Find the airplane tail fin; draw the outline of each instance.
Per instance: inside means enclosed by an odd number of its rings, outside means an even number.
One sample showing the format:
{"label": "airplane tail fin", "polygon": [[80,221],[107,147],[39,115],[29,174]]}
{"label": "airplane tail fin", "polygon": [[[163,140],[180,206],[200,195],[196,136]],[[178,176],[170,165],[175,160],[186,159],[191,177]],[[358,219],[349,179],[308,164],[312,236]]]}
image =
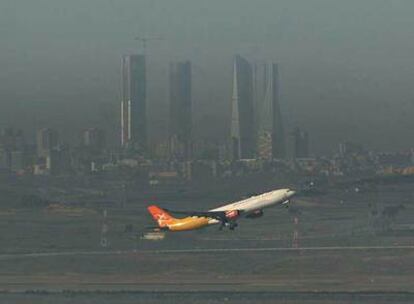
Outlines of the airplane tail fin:
{"label": "airplane tail fin", "polygon": [[174,221],[174,217],[173,217],[167,212],[161,208],[155,205],[150,205],[152,206],[147,207],[148,212],[150,213],[152,217],[158,224],[160,228],[162,228],[166,227]]}

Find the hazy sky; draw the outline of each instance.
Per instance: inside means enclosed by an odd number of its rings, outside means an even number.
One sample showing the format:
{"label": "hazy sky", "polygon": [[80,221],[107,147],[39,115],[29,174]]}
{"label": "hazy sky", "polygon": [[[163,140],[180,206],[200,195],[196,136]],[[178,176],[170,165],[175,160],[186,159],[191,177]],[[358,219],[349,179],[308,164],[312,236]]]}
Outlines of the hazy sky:
{"label": "hazy sky", "polygon": [[201,127],[200,134],[226,134],[222,130],[227,130],[230,110],[232,54],[239,53],[253,61],[277,61],[280,65],[283,109],[288,129],[298,125],[310,130],[314,151],[331,151],[339,141],[354,138],[372,148],[389,150],[413,146],[414,130],[414,1],[408,0],[146,0],[0,0],[0,124],[24,125],[26,129],[50,124],[67,133],[70,128],[76,131],[84,127],[101,125],[118,132],[120,58],[122,54],[140,51],[139,45],[133,38],[138,35],[161,37],[165,40],[149,43],[149,112],[152,129],[158,134],[166,130],[165,118],[168,87],[167,66],[171,60],[191,59],[194,65],[194,96],[196,120]]}

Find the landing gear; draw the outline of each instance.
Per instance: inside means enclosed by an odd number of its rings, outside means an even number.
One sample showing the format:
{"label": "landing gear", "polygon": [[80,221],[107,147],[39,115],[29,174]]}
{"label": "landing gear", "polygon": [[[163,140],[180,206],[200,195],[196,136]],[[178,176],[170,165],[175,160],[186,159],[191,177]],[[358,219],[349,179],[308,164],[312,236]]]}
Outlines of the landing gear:
{"label": "landing gear", "polygon": [[226,222],[221,222],[219,229],[220,231],[223,230],[224,227],[229,227],[229,230],[235,230],[235,228],[239,225],[235,222],[224,221]]}
{"label": "landing gear", "polygon": [[221,222],[219,227],[219,231],[222,231],[223,229],[224,226],[225,228],[225,223],[223,222]]}
{"label": "landing gear", "polygon": [[232,230],[233,230],[239,225],[235,222],[231,222],[230,224],[229,222],[229,229]]}

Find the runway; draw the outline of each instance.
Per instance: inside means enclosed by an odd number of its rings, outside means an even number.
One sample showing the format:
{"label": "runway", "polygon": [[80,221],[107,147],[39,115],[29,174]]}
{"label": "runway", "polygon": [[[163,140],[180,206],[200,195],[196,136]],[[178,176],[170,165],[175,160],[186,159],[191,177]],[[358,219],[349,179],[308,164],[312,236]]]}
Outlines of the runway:
{"label": "runway", "polygon": [[396,250],[414,250],[414,245],[408,245],[406,246],[343,246],[321,247],[304,247],[300,248],[282,247],[247,248],[216,248],[172,249],[148,250],[128,250],[106,251],[76,251],[54,252],[37,252],[27,253],[5,254],[0,254],[0,260],[27,259],[33,258],[52,257],[83,256],[94,256],[117,255],[140,254],[192,254],[215,253],[253,252],[300,252],[323,251],[373,251]]}
{"label": "runway", "polygon": [[216,248],[194,249],[170,250],[157,250],[153,252],[163,254],[168,253],[214,253],[237,252],[270,252],[301,251],[299,252],[308,251],[355,251],[392,250],[414,250],[414,246],[348,246],[350,247],[342,246],[334,246],[330,247],[304,247],[300,248],[284,247],[276,247],[254,248]]}

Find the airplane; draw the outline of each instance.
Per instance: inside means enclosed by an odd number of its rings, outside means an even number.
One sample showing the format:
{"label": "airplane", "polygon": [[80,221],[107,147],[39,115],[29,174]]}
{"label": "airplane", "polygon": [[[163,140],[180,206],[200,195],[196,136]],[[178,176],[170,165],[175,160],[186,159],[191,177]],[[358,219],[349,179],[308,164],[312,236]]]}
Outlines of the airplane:
{"label": "airplane", "polygon": [[[240,218],[258,218],[263,216],[263,209],[273,206],[280,205],[286,205],[297,192],[287,188],[285,189],[279,189],[254,196],[204,212],[180,211],[172,211],[161,208],[155,205],[148,206],[147,208],[153,219],[158,223],[157,231],[186,231],[200,229],[212,225],[220,224],[220,230],[227,226],[230,230],[234,230],[238,226],[237,221]],[[176,218],[170,214],[182,214],[187,216],[181,218]]]}

